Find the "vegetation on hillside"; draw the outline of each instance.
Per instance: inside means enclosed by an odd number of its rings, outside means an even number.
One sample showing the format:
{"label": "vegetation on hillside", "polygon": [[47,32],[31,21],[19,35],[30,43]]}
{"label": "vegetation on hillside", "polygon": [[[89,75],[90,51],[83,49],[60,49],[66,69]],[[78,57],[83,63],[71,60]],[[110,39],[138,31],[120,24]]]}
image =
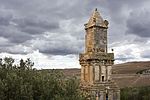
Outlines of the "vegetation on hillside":
{"label": "vegetation on hillside", "polygon": [[[21,59],[19,64],[17,65],[14,64],[14,59],[12,58],[7,57],[3,59],[0,59],[0,100],[86,100],[86,99],[80,90],[79,84],[79,80],[74,77],[68,78],[69,77],[66,78],[62,73],[57,70],[39,70],[41,71],[32,68],[34,64],[30,59],[25,60]],[[121,89],[121,100],[150,100],[150,85],[149,87],[145,87],[127,88]]]}
{"label": "vegetation on hillside", "polygon": [[29,59],[25,60],[25,62],[22,58],[19,65],[15,65],[14,63],[14,59],[12,58],[7,57],[3,59],[0,59],[0,100],[86,100],[80,91],[79,86],[79,81],[74,77],[75,78],[65,79],[65,78],[63,74],[55,70],[42,70],[40,71],[32,68],[32,66],[35,64]]}
{"label": "vegetation on hillside", "polygon": [[121,100],[150,100],[150,86],[147,86],[143,87],[133,87],[121,89]]}

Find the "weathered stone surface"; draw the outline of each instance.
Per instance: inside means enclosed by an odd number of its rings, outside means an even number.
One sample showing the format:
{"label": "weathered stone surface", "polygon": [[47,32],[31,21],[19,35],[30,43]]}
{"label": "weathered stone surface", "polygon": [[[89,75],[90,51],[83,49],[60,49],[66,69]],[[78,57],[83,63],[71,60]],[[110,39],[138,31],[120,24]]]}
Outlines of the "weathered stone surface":
{"label": "weathered stone surface", "polygon": [[79,55],[80,58],[79,59],[81,66],[81,82],[82,90],[84,91],[88,91],[88,94],[92,96],[96,97],[96,100],[106,100],[106,98],[109,98],[109,100],[120,100],[119,93],[119,89],[115,82],[112,80],[111,79],[111,72],[112,74],[111,68],[114,62],[114,54],[112,53],[108,53],[107,50],[107,35],[108,21],[104,21],[97,10],[97,8],[93,13],[90,19],[87,24],[85,24],[86,35],[85,38],[85,51],[84,53]]}

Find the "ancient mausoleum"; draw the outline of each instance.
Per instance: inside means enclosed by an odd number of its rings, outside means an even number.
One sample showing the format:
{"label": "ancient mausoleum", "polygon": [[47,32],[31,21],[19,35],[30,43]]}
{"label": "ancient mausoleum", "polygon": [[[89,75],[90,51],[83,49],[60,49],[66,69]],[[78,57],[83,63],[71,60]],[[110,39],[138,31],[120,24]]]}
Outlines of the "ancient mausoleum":
{"label": "ancient mausoleum", "polygon": [[96,100],[120,100],[120,90],[116,83],[111,79],[112,70],[112,66],[114,63],[114,53],[108,53],[107,48],[107,34],[108,24],[109,24],[107,20],[103,20],[103,19],[97,9],[96,8],[86,25],[85,23],[85,29],[86,33],[85,38],[85,52],[81,54],[79,59],[81,67],[81,89],[88,95],[88,99],[91,100],[92,98],[96,98]]}

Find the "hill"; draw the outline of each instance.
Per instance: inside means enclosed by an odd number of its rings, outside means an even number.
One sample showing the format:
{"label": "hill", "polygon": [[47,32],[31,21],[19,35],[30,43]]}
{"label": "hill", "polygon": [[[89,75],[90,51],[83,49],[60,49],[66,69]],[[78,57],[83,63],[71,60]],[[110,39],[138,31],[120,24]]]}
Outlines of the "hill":
{"label": "hill", "polygon": [[112,73],[115,74],[135,74],[140,71],[142,70],[149,69],[150,67],[150,61],[145,61],[143,62],[128,62],[126,63],[113,65],[112,69]]}
{"label": "hill", "polygon": [[[133,87],[148,86],[150,85],[150,74],[145,75],[141,74],[136,74],[139,72],[146,69],[150,69],[150,61],[147,61],[143,62],[128,62],[126,63],[113,65],[112,70],[112,79],[118,84],[120,88],[129,87]],[[76,77],[80,78],[80,69],[58,69],[64,73],[64,75],[65,75],[69,77],[74,76],[78,76]]]}

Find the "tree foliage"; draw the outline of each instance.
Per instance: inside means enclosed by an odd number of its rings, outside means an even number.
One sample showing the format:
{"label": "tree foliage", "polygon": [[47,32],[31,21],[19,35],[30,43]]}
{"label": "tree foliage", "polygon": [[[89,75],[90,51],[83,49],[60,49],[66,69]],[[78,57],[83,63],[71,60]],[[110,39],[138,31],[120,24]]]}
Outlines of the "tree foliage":
{"label": "tree foliage", "polygon": [[0,59],[0,100],[85,100],[83,96],[80,91],[79,86],[79,81],[74,77],[75,78],[66,79],[64,75],[56,70],[38,70],[32,69],[32,68],[34,64],[30,59],[25,60],[25,62],[22,58],[19,65],[15,65],[14,63],[14,59],[12,58],[7,57],[3,59]]}

